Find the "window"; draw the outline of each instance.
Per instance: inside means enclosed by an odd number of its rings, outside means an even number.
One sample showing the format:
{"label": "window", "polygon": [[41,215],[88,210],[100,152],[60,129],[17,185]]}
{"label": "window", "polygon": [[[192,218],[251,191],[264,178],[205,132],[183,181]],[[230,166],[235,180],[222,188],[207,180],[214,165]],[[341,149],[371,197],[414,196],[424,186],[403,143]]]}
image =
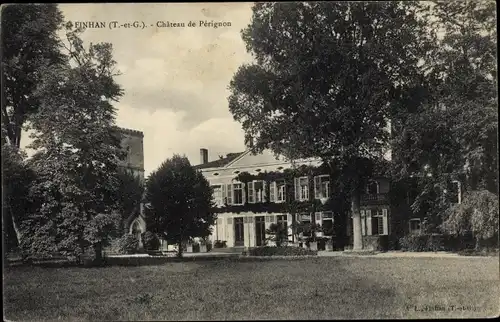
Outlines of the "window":
{"label": "window", "polygon": [[320,175],[322,176],[317,176],[314,178],[314,182],[315,186],[314,185],[315,193],[315,199],[329,198],[330,194],[330,179],[328,175]]}
{"label": "window", "polygon": [[367,194],[378,194],[379,192],[379,185],[377,181],[370,181],[367,186]]}
{"label": "window", "polygon": [[296,200],[301,200],[301,201],[305,200],[309,200],[309,182],[308,177],[302,177],[298,178],[295,178],[295,182]]}
{"label": "window", "polygon": [[277,197],[276,201],[279,202],[284,202],[286,198],[286,185],[284,180],[280,180],[276,182],[276,185]]}
{"label": "window", "polygon": [[262,181],[255,181],[253,182],[254,188],[255,198],[255,202],[263,202],[264,200],[264,182]]}
{"label": "window", "polygon": [[421,219],[419,218],[411,218],[409,222],[409,232],[412,233],[420,233],[421,231]]}
{"label": "window", "polygon": [[222,186],[220,185],[214,185],[212,186],[213,190],[213,197],[214,201],[217,205],[221,205],[223,201],[222,188]]}
{"label": "window", "polygon": [[248,201],[249,203],[262,202],[264,201],[264,182],[262,181],[253,181],[248,183]]}
{"label": "window", "polygon": [[233,184],[233,204],[238,205],[243,204],[243,191],[241,182],[236,184]]}
{"label": "window", "polygon": [[371,226],[372,232],[371,230],[372,235],[384,235],[384,228],[383,211],[380,209],[374,209],[372,210],[371,221]]}
{"label": "window", "polygon": [[322,227],[323,233],[325,236],[329,236],[333,235],[333,213],[331,212],[323,212],[322,215]]}
{"label": "window", "polygon": [[281,226],[282,226],[283,229],[285,229],[287,228],[288,220],[288,216],[286,215],[278,215],[277,218],[277,224]]}

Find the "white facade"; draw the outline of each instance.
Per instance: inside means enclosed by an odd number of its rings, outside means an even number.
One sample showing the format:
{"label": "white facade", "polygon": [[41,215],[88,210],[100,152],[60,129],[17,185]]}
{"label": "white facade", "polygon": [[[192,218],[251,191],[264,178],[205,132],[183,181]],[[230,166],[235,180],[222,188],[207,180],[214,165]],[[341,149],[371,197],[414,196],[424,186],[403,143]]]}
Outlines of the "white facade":
{"label": "white facade", "polygon": [[[281,157],[277,159],[269,150],[255,156],[247,151],[228,163],[217,167],[207,167],[200,169],[214,189],[214,201],[218,206],[222,206],[226,203],[233,205],[242,205],[246,203],[262,203],[269,197],[270,201],[275,203],[284,202],[286,193],[280,182],[273,182],[269,190],[271,196],[266,196],[265,182],[256,181],[248,183],[249,196],[244,195],[245,188],[243,183],[235,181],[235,177],[240,173],[247,172],[254,175],[266,172],[282,172],[286,169],[303,165],[318,166],[322,163],[317,160],[298,160],[293,163]],[[272,223],[286,222],[289,228],[292,223],[292,215],[284,213],[257,213],[246,211],[237,213],[219,213],[215,225],[212,229],[212,240],[226,241],[227,247],[248,247],[263,246],[258,240],[267,237],[262,235],[262,230],[269,229]],[[322,213],[318,213],[310,219],[318,224],[322,223]],[[319,188],[314,192],[318,197],[322,196],[321,192],[325,190]],[[296,186],[300,185],[300,181],[296,179]],[[291,227],[288,234],[292,233]]]}

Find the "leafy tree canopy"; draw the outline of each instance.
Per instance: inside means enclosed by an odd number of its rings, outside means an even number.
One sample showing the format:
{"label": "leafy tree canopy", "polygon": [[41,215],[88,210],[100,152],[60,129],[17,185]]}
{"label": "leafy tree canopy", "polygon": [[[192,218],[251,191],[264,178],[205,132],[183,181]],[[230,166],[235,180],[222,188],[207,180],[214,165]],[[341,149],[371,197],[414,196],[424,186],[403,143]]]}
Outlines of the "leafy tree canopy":
{"label": "leafy tree canopy", "polygon": [[39,110],[32,118],[31,127],[34,131],[32,147],[38,152],[30,159],[30,164],[38,176],[29,193],[38,210],[24,222],[28,236],[23,242],[27,250],[33,253],[56,251],[79,257],[88,247],[94,247],[99,257],[101,247],[107,240],[109,233],[119,220],[116,197],[118,162],[125,155],[120,145],[120,139],[114,130],[115,110],[111,102],[118,100],[123,93],[114,80],[114,62],[112,58],[112,48],[110,44],[92,44],[86,49],[78,35],[81,30],[75,30],[67,23],[67,63],[44,70],[44,76],[37,90],[40,100]]}
{"label": "leafy tree canopy", "polygon": [[213,212],[212,189],[203,174],[192,167],[186,157],[175,155],[170,159],[166,159],[158,169],[151,173],[146,184],[146,199],[149,204],[147,213],[148,230],[166,235],[167,242],[179,244],[179,256],[182,256],[182,243],[194,237],[204,237],[211,234],[210,228],[215,222],[216,217]]}

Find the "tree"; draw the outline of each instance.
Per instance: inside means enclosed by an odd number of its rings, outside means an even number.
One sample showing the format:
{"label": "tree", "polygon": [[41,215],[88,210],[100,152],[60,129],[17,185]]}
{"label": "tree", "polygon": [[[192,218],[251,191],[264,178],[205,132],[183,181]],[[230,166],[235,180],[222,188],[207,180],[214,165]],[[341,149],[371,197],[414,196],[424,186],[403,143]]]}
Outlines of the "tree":
{"label": "tree", "polygon": [[73,30],[72,23],[67,23],[67,60],[65,64],[43,70],[44,77],[37,91],[40,101],[39,111],[33,115],[31,127],[34,130],[32,148],[38,152],[29,161],[37,176],[30,192],[31,199],[37,208],[25,222],[27,233],[22,243],[27,251],[31,253],[59,252],[78,259],[89,249],[94,249],[97,261],[102,256],[102,247],[108,240],[109,234],[119,219],[116,197],[118,161],[125,156],[120,144],[120,138],[114,129],[115,109],[112,104],[122,95],[122,90],[113,80],[115,63],[112,58],[112,46],[108,44],[92,44],[86,49],[78,35],[81,30]]}
{"label": "tree", "polygon": [[58,6],[51,4],[10,5],[2,7],[2,116],[2,125],[8,133],[6,137],[11,144],[19,148],[21,137],[22,127],[29,116],[36,112],[40,104],[40,97],[35,93],[38,84],[43,76],[43,70],[48,67],[59,65],[64,61],[60,51],[60,40],[57,35],[57,31],[62,27],[63,18]]}
{"label": "tree", "polygon": [[[12,144],[12,149],[20,147],[22,128],[24,124],[30,116],[37,111],[41,100],[36,93],[36,88],[42,77],[44,68],[62,63],[63,59],[60,50],[60,41],[57,35],[63,20],[62,15],[56,5],[44,4],[15,5],[11,4],[2,7],[1,17],[2,31],[1,47],[2,52],[1,83],[1,105],[2,149],[4,144]],[[10,217],[6,222],[8,231],[13,229],[13,242],[18,245],[21,239],[20,220],[15,211],[9,211]]]}
{"label": "tree", "polygon": [[331,2],[310,2],[306,3],[259,3],[254,6],[252,23],[241,33],[248,49],[255,57],[256,63],[241,66],[230,83],[229,107],[234,119],[242,123],[246,143],[256,153],[268,148],[291,159],[311,157],[318,157],[337,171],[341,171],[349,181],[349,193],[352,204],[354,232],[354,249],[362,249],[360,206],[360,193],[375,164],[379,162],[387,149],[389,140],[388,121],[390,115],[389,103],[400,98],[404,88],[413,84],[419,57],[424,46],[423,27],[416,14],[418,7],[417,3],[401,2]]}
{"label": "tree", "polygon": [[194,237],[204,237],[210,235],[212,226],[215,222],[216,217],[212,210],[213,205],[212,194],[212,189],[203,174],[192,167],[186,157],[175,155],[171,159],[167,159],[158,169],[151,173],[146,182],[146,200],[150,204],[146,213],[149,218],[148,222],[155,224],[153,231],[164,234],[168,242],[178,245],[178,256],[182,257],[183,243]]}
{"label": "tree", "polygon": [[406,95],[406,100],[399,105],[393,119],[393,125],[401,135],[394,137],[395,172],[398,178],[403,179],[413,176],[418,178],[420,192],[413,205],[415,210],[427,212],[438,225],[442,216],[450,204],[440,203],[442,194],[451,180],[459,180],[462,184],[462,191],[487,190],[498,195],[498,139],[497,80],[496,57],[496,20],[494,2],[461,1],[457,2],[435,2],[431,10],[426,11],[433,19],[428,18],[428,28],[432,34],[439,34],[421,67],[426,78],[421,87]]}
{"label": "tree", "polygon": [[447,209],[446,216],[442,226],[443,230],[451,234],[463,236],[471,231],[476,240],[476,249],[479,249],[482,241],[496,237],[496,242],[498,241],[499,213],[499,207],[498,196],[486,190],[479,191],[471,191],[465,194],[463,203],[453,205]]}

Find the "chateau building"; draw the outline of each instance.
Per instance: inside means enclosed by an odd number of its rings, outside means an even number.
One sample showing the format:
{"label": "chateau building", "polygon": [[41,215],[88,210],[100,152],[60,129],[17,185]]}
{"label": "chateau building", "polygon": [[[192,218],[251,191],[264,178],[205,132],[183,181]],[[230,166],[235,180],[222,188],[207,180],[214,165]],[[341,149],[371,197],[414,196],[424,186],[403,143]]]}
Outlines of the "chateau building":
{"label": "chateau building", "polygon": [[[336,195],[336,187],[331,184],[329,173],[299,174],[286,182],[284,176],[288,169],[313,168],[320,169],[321,161],[315,159],[299,160],[291,162],[282,157],[276,157],[269,151],[254,155],[249,151],[229,154],[223,158],[208,162],[208,149],[200,149],[200,164],[195,166],[207,179],[214,190],[214,201],[217,206],[218,217],[212,232],[212,240],[225,240],[228,247],[250,247],[263,246],[266,239],[266,231],[272,223],[286,224],[292,235],[292,222],[316,223],[324,229],[316,235],[326,237],[343,235],[346,240],[351,233],[352,220],[343,219],[339,209],[323,206]],[[381,178],[373,178],[361,198],[362,231],[365,238],[377,240],[381,236],[388,236],[391,232],[391,208],[387,197],[390,187],[389,179]],[[284,204],[291,200],[317,206],[290,211]],[[239,179],[244,173],[247,177],[246,182]],[[272,173],[266,180],[265,175]]]}

